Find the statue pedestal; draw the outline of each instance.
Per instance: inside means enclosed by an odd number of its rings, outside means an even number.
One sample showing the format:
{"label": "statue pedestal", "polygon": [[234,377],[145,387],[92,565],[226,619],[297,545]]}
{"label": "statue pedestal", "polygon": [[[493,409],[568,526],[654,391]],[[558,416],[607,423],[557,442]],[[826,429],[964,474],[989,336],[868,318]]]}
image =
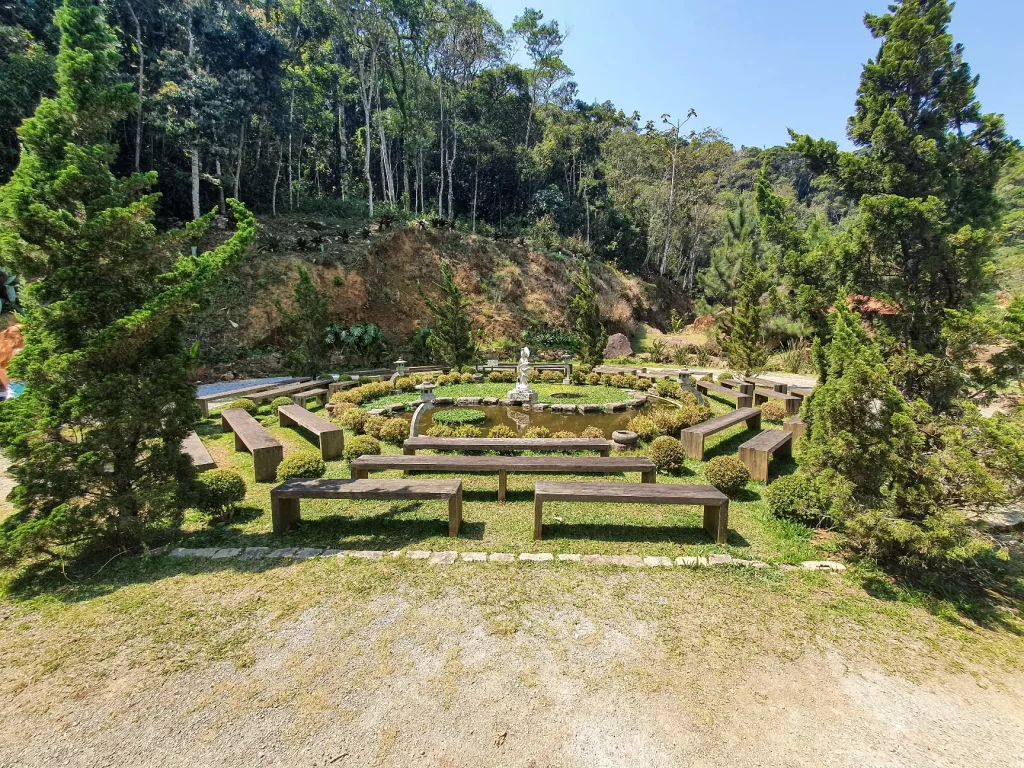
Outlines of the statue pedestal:
{"label": "statue pedestal", "polygon": [[524,404],[532,404],[537,402],[539,397],[537,392],[527,387],[522,388],[518,386],[507,394],[507,399],[513,403]]}

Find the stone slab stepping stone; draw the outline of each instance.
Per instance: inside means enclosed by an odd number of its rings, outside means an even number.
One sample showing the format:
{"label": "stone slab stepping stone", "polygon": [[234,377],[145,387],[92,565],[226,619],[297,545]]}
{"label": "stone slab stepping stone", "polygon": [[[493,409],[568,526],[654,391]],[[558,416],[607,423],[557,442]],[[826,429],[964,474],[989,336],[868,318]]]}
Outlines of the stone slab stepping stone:
{"label": "stone slab stepping stone", "polygon": [[461,560],[469,562],[487,562],[487,553],[479,552],[463,552],[461,555]]}
{"label": "stone slab stepping stone", "polygon": [[491,553],[489,556],[489,560],[492,562],[501,562],[510,563],[515,561],[515,557],[513,554],[503,553]]}
{"label": "stone slab stepping stone", "polygon": [[550,553],[522,553],[518,556],[520,561],[535,562],[543,562],[552,561],[555,557]]}
{"label": "stone slab stepping stone", "polygon": [[651,567],[671,567],[673,563],[672,559],[668,557],[654,556],[645,556],[643,560],[644,565]]}
{"label": "stone slab stepping stone", "polygon": [[241,548],[225,548],[217,551],[212,557],[215,559],[219,559],[232,558],[238,556],[241,552]]}
{"label": "stone slab stepping stone", "polygon": [[846,566],[841,563],[830,561],[806,561],[801,563],[801,567],[807,570],[818,571],[846,571]]}
{"label": "stone slab stepping stone", "polygon": [[301,548],[293,555],[297,559],[311,559],[320,556],[323,551],[321,548]]}
{"label": "stone slab stepping stone", "polygon": [[267,547],[250,547],[245,549],[241,556],[241,559],[259,559],[267,556],[271,550]]}
{"label": "stone slab stepping stone", "polygon": [[455,551],[434,552],[428,561],[432,564],[451,564],[455,562],[459,553]]}
{"label": "stone slab stepping stone", "polygon": [[430,551],[410,550],[406,552],[406,556],[410,559],[417,560],[422,560],[429,559],[432,553]]}
{"label": "stone slab stepping stone", "polygon": [[293,558],[298,549],[293,547],[294,548],[282,548],[274,550],[267,557],[276,558]]}
{"label": "stone slab stepping stone", "polygon": [[727,565],[732,564],[733,560],[731,556],[726,554],[710,554],[707,559],[707,563],[712,566],[719,565]]}
{"label": "stone slab stepping stone", "polygon": [[384,555],[384,551],[351,551],[347,553],[349,557],[364,559],[368,559],[377,560],[382,559]]}
{"label": "stone slab stepping stone", "polygon": [[557,559],[561,562],[579,562],[583,559],[581,554],[574,554],[568,553],[566,554],[559,554]]}

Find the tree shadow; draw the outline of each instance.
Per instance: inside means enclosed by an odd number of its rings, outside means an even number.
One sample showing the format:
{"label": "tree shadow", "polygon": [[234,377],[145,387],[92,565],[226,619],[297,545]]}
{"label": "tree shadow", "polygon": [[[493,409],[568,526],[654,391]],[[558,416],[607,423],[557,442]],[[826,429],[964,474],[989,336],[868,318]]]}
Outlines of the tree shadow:
{"label": "tree shadow", "polygon": [[750,439],[764,430],[746,429],[746,430],[722,440],[711,447],[705,450],[704,460],[707,461],[717,456],[724,455],[734,455],[738,454],[739,447]]}
{"label": "tree shadow", "polygon": [[[544,538],[579,539],[614,542],[626,541],[640,543],[673,543],[682,546],[705,545],[717,543],[701,527],[663,526],[649,526],[626,524],[602,523],[578,523],[550,522],[551,518],[547,518],[544,523]],[[727,546],[747,547],[750,543],[740,534],[730,529],[727,538]]]}

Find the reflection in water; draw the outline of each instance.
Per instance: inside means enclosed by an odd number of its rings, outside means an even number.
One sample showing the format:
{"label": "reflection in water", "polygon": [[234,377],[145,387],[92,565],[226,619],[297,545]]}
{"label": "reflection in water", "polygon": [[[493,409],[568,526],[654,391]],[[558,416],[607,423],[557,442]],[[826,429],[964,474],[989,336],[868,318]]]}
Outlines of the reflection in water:
{"label": "reflection in water", "polygon": [[[497,406],[473,406],[468,409],[483,411],[487,416],[487,421],[473,424],[485,431],[501,423],[515,430],[521,435],[529,428],[544,427],[552,432],[569,431],[579,434],[587,427],[596,427],[602,430],[606,438],[610,439],[613,431],[626,429],[629,421],[640,413],[650,413],[665,406],[653,404],[648,404],[638,411],[630,410],[614,413],[574,414],[561,414],[549,412],[528,411],[520,409]],[[433,414],[448,409],[438,408],[424,415],[420,427],[420,434],[425,434],[433,424]],[[405,418],[411,418],[411,413],[406,413]]]}

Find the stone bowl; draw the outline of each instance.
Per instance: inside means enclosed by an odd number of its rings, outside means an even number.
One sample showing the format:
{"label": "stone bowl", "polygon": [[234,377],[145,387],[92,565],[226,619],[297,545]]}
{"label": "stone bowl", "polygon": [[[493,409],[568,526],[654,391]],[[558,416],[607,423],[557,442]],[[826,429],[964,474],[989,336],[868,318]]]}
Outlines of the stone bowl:
{"label": "stone bowl", "polygon": [[612,433],[612,440],[619,445],[632,447],[632,446],[636,445],[639,439],[637,433],[626,430],[617,430]]}

